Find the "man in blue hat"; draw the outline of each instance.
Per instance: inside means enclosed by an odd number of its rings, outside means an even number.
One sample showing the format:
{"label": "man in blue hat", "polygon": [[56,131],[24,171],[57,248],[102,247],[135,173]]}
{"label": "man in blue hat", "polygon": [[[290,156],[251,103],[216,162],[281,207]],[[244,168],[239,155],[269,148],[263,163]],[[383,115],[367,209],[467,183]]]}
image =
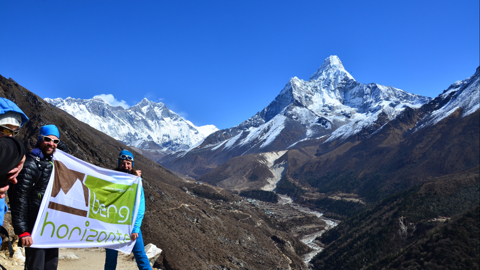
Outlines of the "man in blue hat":
{"label": "man in blue hat", "polygon": [[[142,270],[150,270],[152,269],[144,248],[144,244],[142,234],[140,228],[144,216],[145,208],[145,204],[143,186],[141,192],[139,208],[137,215],[131,235],[131,240],[137,240],[132,250],[139,269]],[[133,169],[134,163],[134,156],[130,151],[126,150],[122,150],[118,157],[118,161],[116,170],[135,175],[141,177],[141,171]],[[110,249],[106,249],[106,259],[104,269],[107,270],[112,270],[116,269],[118,253],[118,251]]]}
{"label": "man in blue hat", "polygon": [[25,265],[25,269],[52,270],[56,270],[58,265],[58,248],[50,248],[46,249],[40,248],[31,248],[33,241],[31,235],[39,210],[43,196],[49,181],[53,168],[52,157],[56,149],[59,142],[60,134],[58,128],[54,125],[46,125],[41,128],[36,147],[27,156],[22,170],[17,178],[18,182],[14,189],[11,203],[12,223],[15,233],[19,236],[21,244],[25,247],[26,258]]}

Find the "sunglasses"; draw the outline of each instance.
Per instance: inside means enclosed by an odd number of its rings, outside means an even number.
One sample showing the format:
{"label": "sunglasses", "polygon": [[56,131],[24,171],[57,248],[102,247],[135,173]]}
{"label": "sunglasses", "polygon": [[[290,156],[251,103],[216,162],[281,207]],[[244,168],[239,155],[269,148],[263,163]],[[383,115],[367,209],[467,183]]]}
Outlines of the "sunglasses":
{"label": "sunglasses", "polygon": [[120,154],[119,159],[133,161],[133,157],[126,155],[121,155]]}
{"label": "sunglasses", "polygon": [[9,136],[11,135],[15,137],[19,132],[18,130],[12,130],[11,128],[4,126],[0,126],[0,133],[5,134],[3,135]]}
{"label": "sunglasses", "polygon": [[55,143],[53,144],[57,144],[61,141],[58,139],[53,139],[49,137],[45,136],[42,136],[44,141],[48,143],[51,142]]}

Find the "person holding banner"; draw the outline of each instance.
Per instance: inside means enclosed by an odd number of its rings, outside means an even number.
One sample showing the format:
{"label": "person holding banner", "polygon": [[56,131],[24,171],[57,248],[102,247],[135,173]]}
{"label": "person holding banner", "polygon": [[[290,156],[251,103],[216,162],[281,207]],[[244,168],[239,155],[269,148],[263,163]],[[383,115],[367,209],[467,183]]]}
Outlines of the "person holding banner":
{"label": "person holding banner", "polygon": [[58,128],[54,125],[46,125],[41,128],[36,147],[28,155],[22,170],[17,178],[18,182],[14,189],[11,200],[12,223],[15,233],[19,236],[21,245],[25,248],[26,258],[25,265],[25,269],[52,270],[56,270],[58,265],[58,248],[31,248],[33,241],[31,235],[39,210],[41,203],[53,169],[52,157],[60,140],[60,136]]}
{"label": "person holding banner", "polygon": [[[143,185],[141,189],[140,203],[137,215],[131,235],[131,239],[136,241],[132,251],[134,255],[137,265],[140,270],[152,270],[150,263],[147,256],[145,252],[143,239],[142,234],[140,228],[143,218],[145,211],[145,205]],[[130,151],[126,150],[122,150],[118,156],[117,171],[121,171],[141,177],[141,170],[133,170],[134,162],[134,156]],[[117,262],[118,252],[117,250],[109,249],[107,247],[106,251],[105,270],[112,270],[116,269]]]}

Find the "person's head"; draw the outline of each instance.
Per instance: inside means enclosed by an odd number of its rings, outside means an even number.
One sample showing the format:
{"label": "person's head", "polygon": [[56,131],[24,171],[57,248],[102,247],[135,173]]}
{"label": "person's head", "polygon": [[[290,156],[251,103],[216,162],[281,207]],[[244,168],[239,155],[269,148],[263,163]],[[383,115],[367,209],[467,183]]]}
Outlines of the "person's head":
{"label": "person's head", "polygon": [[13,137],[17,135],[21,124],[21,118],[20,114],[12,112],[7,112],[3,114],[0,114],[0,137],[4,137],[6,136]]}
{"label": "person's head", "polygon": [[37,146],[43,153],[43,154],[48,156],[52,155],[55,151],[60,140],[59,141],[60,136],[58,128],[54,125],[46,125],[41,128],[39,138],[38,136]]}
{"label": "person's head", "polygon": [[130,151],[126,150],[122,150],[119,154],[118,159],[117,169],[121,171],[127,172],[131,172],[133,168],[134,164],[134,157],[132,153]]}
{"label": "person's head", "polygon": [[4,98],[0,98],[0,137],[8,136],[13,137],[18,134],[18,130],[22,125],[28,121],[28,118],[23,112],[16,104],[9,100]]}

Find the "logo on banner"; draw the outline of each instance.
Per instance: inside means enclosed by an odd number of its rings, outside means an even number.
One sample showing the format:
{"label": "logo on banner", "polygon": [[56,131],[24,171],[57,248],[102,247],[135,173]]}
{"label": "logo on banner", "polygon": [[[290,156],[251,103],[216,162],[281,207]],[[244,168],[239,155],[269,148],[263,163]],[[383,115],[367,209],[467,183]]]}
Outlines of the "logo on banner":
{"label": "logo on banner", "polygon": [[95,219],[106,223],[131,225],[132,221],[132,217],[136,194],[138,184],[129,185],[117,184],[67,168],[62,162],[55,160],[55,170],[54,181],[50,200],[48,208],[74,215]]}
{"label": "logo on banner", "polygon": [[124,224],[131,225],[132,219],[132,214],[136,196],[137,184],[129,185],[116,184],[91,176],[86,176],[85,185],[90,188],[93,194],[90,198],[90,203],[91,207],[88,217],[108,223],[117,224]]}
{"label": "logo on banner", "polygon": [[[49,203],[48,208],[79,216],[87,217],[89,202],[89,190],[83,182],[85,175],[83,173],[68,169],[62,162],[56,160],[54,161],[55,167],[55,171],[53,187],[51,195],[51,200]],[[84,198],[84,202],[79,202],[77,198]],[[59,192],[62,190],[63,194]]]}

